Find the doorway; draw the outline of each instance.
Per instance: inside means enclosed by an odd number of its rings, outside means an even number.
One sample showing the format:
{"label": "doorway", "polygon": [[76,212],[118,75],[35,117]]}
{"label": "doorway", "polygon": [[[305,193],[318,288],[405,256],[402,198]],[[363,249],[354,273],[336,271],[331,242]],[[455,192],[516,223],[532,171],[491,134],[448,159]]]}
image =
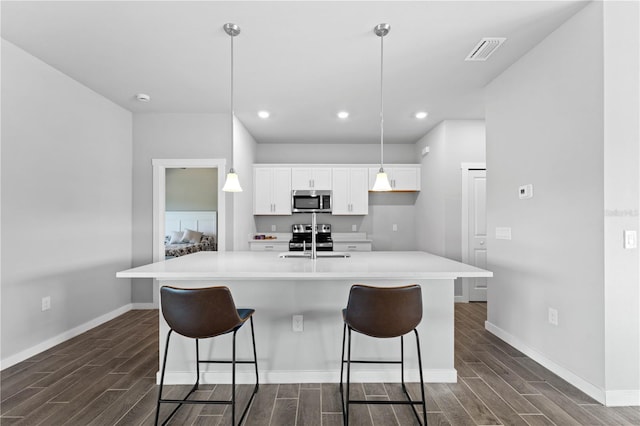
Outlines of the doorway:
{"label": "doorway", "polygon": [[[479,268],[486,269],[487,265],[487,251],[486,198],[486,165],[482,163],[463,163],[461,167],[462,171],[462,261]],[[466,302],[481,301],[487,301],[487,278],[464,278],[462,286],[462,301]]]}
{"label": "doorway", "polygon": [[[152,159],[153,179],[153,262],[157,262],[165,259],[165,227],[166,219],[165,215],[166,199],[166,173],[167,169],[183,168],[212,168],[217,169],[218,180],[217,219],[217,251],[225,251],[226,234],[225,207],[225,194],[221,190],[225,175],[226,159]],[[153,301],[155,306],[159,306],[157,282],[154,282]]]}

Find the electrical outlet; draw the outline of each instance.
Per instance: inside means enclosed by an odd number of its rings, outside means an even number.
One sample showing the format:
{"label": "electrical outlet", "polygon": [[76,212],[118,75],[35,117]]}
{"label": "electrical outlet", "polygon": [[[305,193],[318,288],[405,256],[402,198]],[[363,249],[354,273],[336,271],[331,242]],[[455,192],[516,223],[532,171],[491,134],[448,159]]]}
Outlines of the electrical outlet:
{"label": "electrical outlet", "polygon": [[303,332],[304,328],[304,324],[303,315],[293,315],[292,320],[292,330],[295,332]]}
{"label": "electrical outlet", "polygon": [[550,307],[548,309],[548,322],[554,326],[558,326],[558,310]]}
{"label": "electrical outlet", "polygon": [[44,311],[49,310],[51,307],[51,301],[50,296],[45,296],[47,297],[43,297],[41,301],[41,310]]}
{"label": "electrical outlet", "polygon": [[274,224],[272,225],[271,226],[271,231],[274,232],[276,231],[276,225]]}
{"label": "electrical outlet", "polygon": [[355,232],[357,231],[357,226],[358,225],[354,224],[352,226],[352,231]]}
{"label": "electrical outlet", "polygon": [[625,249],[634,249],[638,247],[638,242],[637,231],[633,230],[625,230],[624,233],[624,245],[623,245]]}

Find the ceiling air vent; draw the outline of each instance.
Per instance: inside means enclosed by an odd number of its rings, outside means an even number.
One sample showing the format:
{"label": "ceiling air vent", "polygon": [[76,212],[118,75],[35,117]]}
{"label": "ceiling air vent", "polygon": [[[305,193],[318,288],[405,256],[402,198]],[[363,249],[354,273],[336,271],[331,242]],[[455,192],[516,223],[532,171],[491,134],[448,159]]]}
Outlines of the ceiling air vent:
{"label": "ceiling air vent", "polygon": [[483,61],[487,60],[496,49],[502,45],[507,38],[495,37],[485,37],[476,45],[465,59],[465,61]]}

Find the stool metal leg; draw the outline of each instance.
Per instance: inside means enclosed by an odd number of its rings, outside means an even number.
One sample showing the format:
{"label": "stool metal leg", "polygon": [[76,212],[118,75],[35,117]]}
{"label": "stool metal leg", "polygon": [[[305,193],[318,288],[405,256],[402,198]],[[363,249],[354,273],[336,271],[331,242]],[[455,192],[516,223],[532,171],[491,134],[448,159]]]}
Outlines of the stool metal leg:
{"label": "stool metal leg", "polygon": [[254,394],[258,391],[259,387],[258,370],[257,359],[256,348],[254,331],[253,316],[251,316],[250,319],[251,331],[253,348],[254,360],[255,371],[256,379],[256,385],[254,390]]}
{"label": "stool metal leg", "polygon": [[348,327],[348,337],[347,360],[347,369],[346,392],[346,408],[344,412],[344,422],[345,426],[348,425],[349,419],[350,390],[350,376],[351,354],[351,329],[352,328]]}
{"label": "stool metal leg", "polygon": [[236,383],[235,385],[236,379],[236,337],[237,329],[233,331],[232,364],[232,388],[231,407],[232,425],[235,425],[235,412],[236,390]]}
{"label": "stool metal leg", "polygon": [[165,350],[161,375],[160,385],[159,389],[157,405],[154,425],[158,425],[160,407],[162,394],[164,379],[166,366],[168,351],[170,337],[173,330],[170,329],[167,335],[166,345],[165,346]]}
{"label": "stool metal leg", "polygon": [[420,384],[422,401],[424,425],[427,426],[427,413],[425,396],[424,385],[423,372],[422,367],[421,354],[419,338],[418,332],[415,328],[414,331],[416,338],[416,342],[418,357],[418,362],[420,377]]}

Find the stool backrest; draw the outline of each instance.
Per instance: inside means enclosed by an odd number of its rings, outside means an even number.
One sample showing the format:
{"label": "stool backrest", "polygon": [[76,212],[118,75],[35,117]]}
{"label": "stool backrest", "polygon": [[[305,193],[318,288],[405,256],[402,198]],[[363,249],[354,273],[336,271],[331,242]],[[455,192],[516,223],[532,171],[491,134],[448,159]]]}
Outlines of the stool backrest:
{"label": "stool backrest", "polygon": [[242,323],[235,306],[230,290],[224,286],[193,289],[186,289],[167,286],[163,286],[160,291],[161,297],[161,308],[163,316],[171,329],[184,336],[192,338],[204,338],[217,336],[231,331]]}
{"label": "stool backrest", "polygon": [[402,336],[416,328],[422,319],[422,301],[421,288],[418,284],[399,287],[378,287],[356,284],[351,287],[345,317],[346,324],[360,333],[374,337],[386,338]]}

